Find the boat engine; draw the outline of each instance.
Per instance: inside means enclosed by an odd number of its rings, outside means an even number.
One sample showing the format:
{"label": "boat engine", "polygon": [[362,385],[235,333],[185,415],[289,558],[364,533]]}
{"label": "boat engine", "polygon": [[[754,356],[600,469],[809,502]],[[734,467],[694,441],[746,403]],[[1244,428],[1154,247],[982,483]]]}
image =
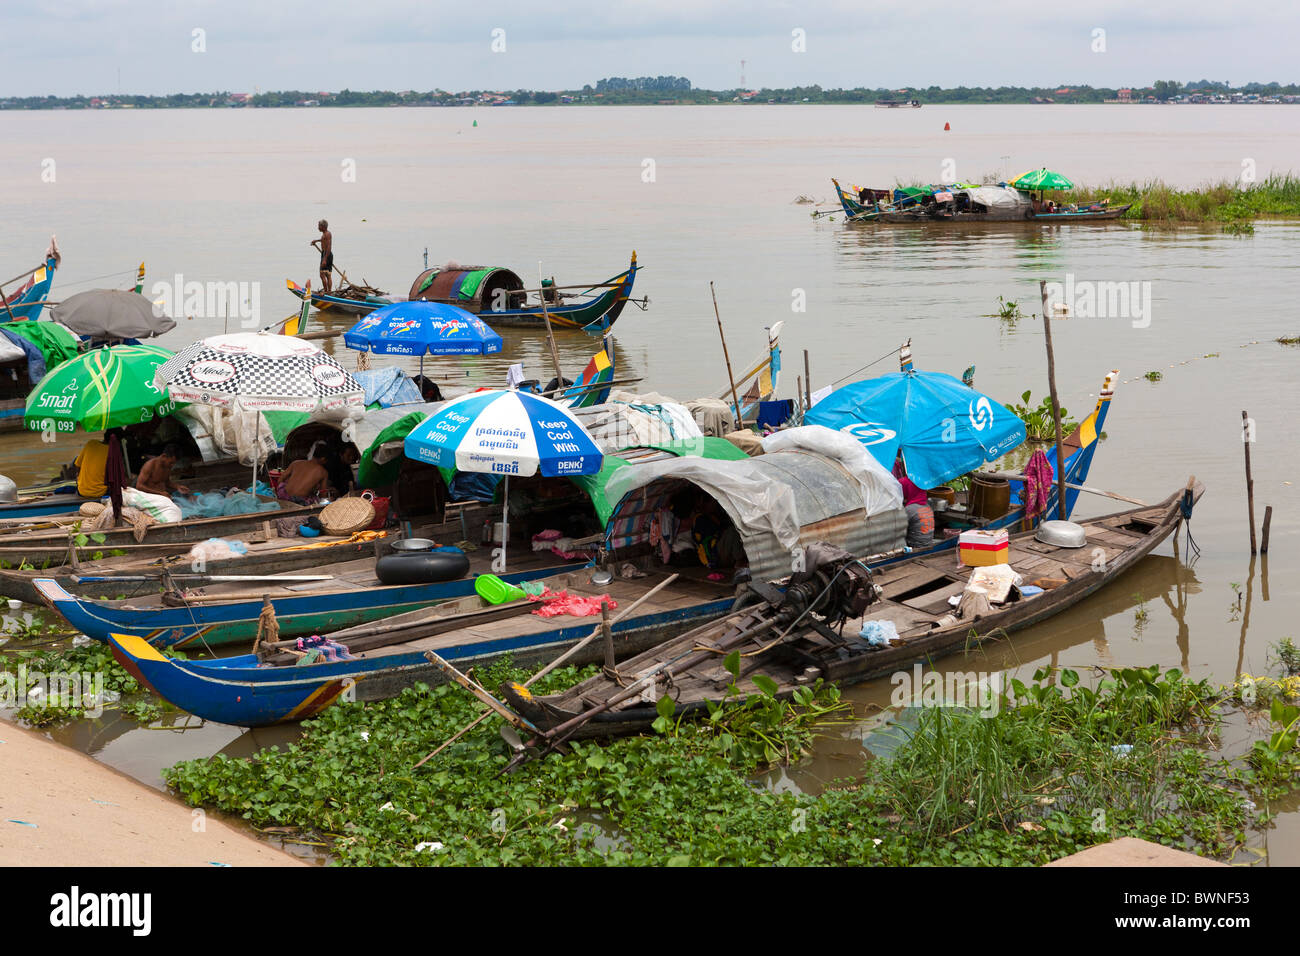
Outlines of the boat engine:
{"label": "boat engine", "polygon": [[816,543],[804,549],[804,569],[793,575],[777,608],[777,615],[782,624],[789,624],[809,613],[821,615],[829,627],[837,627],[846,620],[860,616],[879,597],[869,570],[863,562],[841,549],[821,543]]}

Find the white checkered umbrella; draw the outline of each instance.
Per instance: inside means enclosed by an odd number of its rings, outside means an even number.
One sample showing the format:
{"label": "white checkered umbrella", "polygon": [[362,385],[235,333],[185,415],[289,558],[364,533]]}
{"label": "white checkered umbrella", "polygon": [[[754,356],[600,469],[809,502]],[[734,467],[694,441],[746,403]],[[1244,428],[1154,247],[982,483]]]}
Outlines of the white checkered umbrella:
{"label": "white checkered umbrella", "polygon": [[[154,380],[159,389],[165,389],[175,401],[246,409],[259,413],[269,411],[292,411],[312,413],[327,411],[364,410],[364,389],[337,361],[312,344],[294,337],[263,332],[220,335],[197,341],[177,352],[175,356],[158,367]],[[258,464],[254,461],[254,484]]]}
{"label": "white checkered umbrella", "polygon": [[200,340],[184,348],[157,369],[154,380],[160,389],[165,387],[176,401],[264,411],[290,411],[311,412],[363,405],[364,391],[360,384],[330,356],[311,343],[289,336],[259,332],[222,335]]}

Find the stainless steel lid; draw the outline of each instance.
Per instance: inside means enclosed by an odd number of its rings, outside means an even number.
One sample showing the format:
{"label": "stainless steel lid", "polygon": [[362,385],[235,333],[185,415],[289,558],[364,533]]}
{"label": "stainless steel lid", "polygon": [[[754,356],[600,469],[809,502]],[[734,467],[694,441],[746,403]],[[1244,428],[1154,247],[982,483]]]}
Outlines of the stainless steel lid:
{"label": "stainless steel lid", "polygon": [[1074,522],[1058,520],[1050,520],[1041,523],[1035,535],[1036,540],[1055,546],[1065,548],[1080,548],[1086,545],[1086,532],[1082,526]]}

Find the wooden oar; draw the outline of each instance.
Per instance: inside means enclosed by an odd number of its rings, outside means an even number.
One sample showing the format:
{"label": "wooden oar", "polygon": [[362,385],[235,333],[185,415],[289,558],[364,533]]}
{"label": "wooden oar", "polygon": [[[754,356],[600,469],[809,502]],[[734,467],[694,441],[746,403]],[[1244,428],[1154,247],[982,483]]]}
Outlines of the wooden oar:
{"label": "wooden oar", "polygon": [[531,722],[511,710],[502,702],[498,700],[489,692],[431,650],[424,653],[425,658],[436,665],[446,675],[466,689],[481,701],[513,725],[522,729],[526,729],[535,734],[541,733]]}

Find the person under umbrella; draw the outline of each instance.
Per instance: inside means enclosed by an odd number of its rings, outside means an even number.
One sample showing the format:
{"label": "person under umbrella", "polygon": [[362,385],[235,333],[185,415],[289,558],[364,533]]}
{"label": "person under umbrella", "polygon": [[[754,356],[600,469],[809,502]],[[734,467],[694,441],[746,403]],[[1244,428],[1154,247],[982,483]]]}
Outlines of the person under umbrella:
{"label": "person under umbrella", "polygon": [[309,342],[289,336],[258,332],[219,335],[190,344],[157,369],[153,382],[176,400],[257,412],[252,468],[255,489],[259,459],[261,411],[303,411],[312,415],[331,414],[346,418],[363,413],[364,391],[360,384],[330,356]]}

